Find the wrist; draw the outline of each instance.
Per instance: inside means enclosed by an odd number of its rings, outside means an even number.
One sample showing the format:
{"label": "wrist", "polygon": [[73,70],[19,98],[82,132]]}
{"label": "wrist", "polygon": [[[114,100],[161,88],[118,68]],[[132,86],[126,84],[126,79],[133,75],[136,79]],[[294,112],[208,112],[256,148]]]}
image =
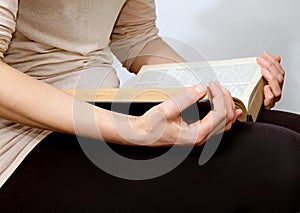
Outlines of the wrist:
{"label": "wrist", "polygon": [[136,140],[136,135],[134,129],[134,124],[137,118],[138,117],[118,113],[96,107],[95,117],[95,121],[97,126],[97,139],[103,140],[107,142],[110,142],[118,144],[127,145],[133,145],[137,143]]}

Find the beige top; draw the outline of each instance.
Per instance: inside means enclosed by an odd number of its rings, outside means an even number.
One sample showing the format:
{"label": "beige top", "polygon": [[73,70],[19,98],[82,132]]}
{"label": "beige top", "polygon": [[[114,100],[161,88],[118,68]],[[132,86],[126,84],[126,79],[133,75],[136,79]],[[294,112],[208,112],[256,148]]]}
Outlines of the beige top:
{"label": "beige top", "polygon": [[[158,31],[154,24],[156,18],[154,0],[49,0],[28,0],[24,1],[14,0],[0,0],[0,55],[6,63],[31,76],[60,88],[89,87],[119,87],[119,82],[112,63],[112,51],[122,63],[139,53],[146,43],[158,37]],[[26,156],[50,131],[32,128],[5,120],[0,118],[0,188]],[[128,68],[131,64],[127,62],[122,65]]]}

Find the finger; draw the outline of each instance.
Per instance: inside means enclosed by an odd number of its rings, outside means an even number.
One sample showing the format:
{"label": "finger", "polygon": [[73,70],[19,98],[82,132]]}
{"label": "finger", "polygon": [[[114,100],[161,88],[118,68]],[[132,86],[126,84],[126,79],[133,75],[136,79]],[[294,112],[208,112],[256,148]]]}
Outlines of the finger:
{"label": "finger", "polygon": [[236,109],[235,111],[235,115],[236,121],[239,117],[240,116],[241,116],[243,112],[241,109]]}
{"label": "finger", "polygon": [[214,111],[210,111],[203,119],[190,124],[189,125],[190,129],[195,129],[197,130],[196,135],[197,136],[195,142],[196,145],[200,145],[204,143],[212,134],[211,133],[215,126],[215,122],[213,121],[214,117]]}
{"label": "finger", "polygon": [[216,120],[220,119],[220,123],[223,119],[226,123],[228,105],[230,105],[230,101],[232,100],[230,93],[225,90],[224,89],[220,84],[219,82],[215,81],[209,83],[209,87],[213,98],[212,99],[214,107],[214,110],[213,110],[217,116],[215,117],[217,118]]}
{"label": "finger", "polygon": [[226,125],[225,126],[225,127],[220,125],[216,127],[214,132],[212,133],[217,134],[219,134],[226,131],[230,130],[233,124],[234,124],[238,117],[242,112],[242,110],[238,109],[240,110],[235,110],[234,112],[235,118],[232,120],[227,121]]}
{"label": "finger", "polygon": [[232,122],[234,119],[234,115],[235,105],[232,98],[231,94],[228,90],[223,87],[222,87],[224,99],[226,104],[226,110],[227,114],[226,119],[227,123],[230,122]]}
{"label": "finger", "polygon": [[266,66],[266,67],[271,69],[272,66],[278,69],[273,69],[277,71],[275,72],[278,73],[278,72],[282,75],[286,74],[285,73],[284,70],[281,65],[280,62],[281,60],[280,56],[276,56],[276,57],[271,55],[271,54],[265,52],[264,54],[263,52],[262,58],[267,61],[263,62]]}
{"label": "finger", "polygon": [[224,128],[224,126],[220,126],[220,130],[217,131],[225,131],[231,128],[232,124],[235,122],[236,118],[235,114],[236,108],[234,102],[230,93],[226,88],[222,87],[223,91],[224,100],[226,104],[226,110],[225,108],[226,116],[226,124]]}
{"label": "finger", "polygon": [[[205,133],[204,131],[206,129],[204,128],[200,128],[199,130],[203,133],[205,134],[201,134],[197,141],[196,141],[195,145],[201,145],[206,141],[213,135],[220,134],[231,129],[232,126],[235,121],[233,122],[230,122],[226,124],[225,128],[224,129],[224,125],[219,125],[211,130],[212,131]],[[241,109],[237,109],[235,112],[235,116],[236,118],[235,120],[242,114],[242,110]],[[210,112],[212,113],[206,116],[211,117],[215,116],[211,114],[214,112]],[[204,125],[200,126],[203,127]]]}
{"label": "finger", "polygon": [[205,96],[206,92],[206,88],[201,84],[197,84],[197,85],[187,89],[179,94],[173,98],[166,101],[158,105],[155,109],[159,111],[168,118],[178,118],[178,117],[182,111],[197,101]]}
{"label": "finger", "polygon": [[223,125],[224,126],[219,126],[219,129],[215,131],[219,132],[223,132],[226,131],[231,128],[232,125],[235,121],[235,106],[233,101],[231,97],[231,96],[226,97],[225,93],[224,95],[225,99],[225,102],[229,103],[227,105],[226,114],[227,114],[226,118],[226,122],[225,126]]}
{"label": "finger", "polygon": [[262,55],[262,57],[272,59],[273,60],[274,59],[279,63],[281,63],[281,57],[279,56],[275,56],[267,52],[264,52]]}
{"label": "finger", "polygon": [[232,120],[232,124],[236,122],[237,119],[238,121],[239,116],[244,112],[240,109],[235,109],[234,112],[234,119]]}
{"label": "finger", "polygon": [[273,74],[272,76],[272,73],[268,70],[264,68],[262,70],[262,74],[265,79],[267,80],[271,90],[274,95],[276,101],[277,101],[281,98],[282,90],[282,86],[280,82],[278,82],[277,78],[276,80]]}
{"label": "finger", "polygon": [[[239,109],[235,109],[235,105],[232,99],[230,92],[226,89],[222,87],[221,86],[218,82],[215,82],[216,85],[218,89],[222,89],[223,97],[223,104],[224,108],[219,107],[223,105],[218,104],[218,111],[222,111],[224,114],[223,122],[218,121],[221,118],[217,118],[218,114],[212,114],[217,112],[212,112],[202,121],[206,123],[206,119],[210,120],[214,119],[216,123],[210,123],[211,127],[210,133],[206,136],[209,138],[212,135],[221,133],[230,129],[232,125],[236,120],[239,115],[243,112]],[[216,104],[216,99],[214,103]],[[212,86],[209,87],[212,88]],[[221,99],[217,100],[220,101],[220,100]]]}
{"label": "finger", "polygon": [[[274,66],[270,66],[272,67],[267,68],[269,67],[264,67],[262,68],[262,74],[265,79],[269,81],[275,81],[279,84],[280,88],[283,86],[284,80],[284,75],[283,75],[277,70],[276,69]],[[267,72],[263,73],[265,71]]]}
{"label": "finger", "polygon": [[264,104],[265,108],[268,109],[272,108],[275,105],[274,100],[274,95],[271,90],[269,85],[266,85],[264,88],[264,97],[265,95]]}
{"label": "finger", "polygon": [[275,58],[275,57],[272,56],[266,53],[263,56],[263,57],[267,62],[269,66],[270,67],[265,67],[267,68],[273,73],[276,78],[277,76],[278,81],[282,83],[280,84],[283,84],[283,80],[284,78],[285,72],[281,65]]}
{"label": "finger", "polygon": [[225,128],[223,129],[218,130],[216,133],[217,134],[219,134],[225,131],[226,131],[230,130],[232,126],[236,121],[240,115],[241,115],[243,111],[240,109],[236,109],[234,112],[235,118],[234,120],[226,124]]}
{"label": "finger", "polygon": [[[272,91],[275,96],[275,100],[277,101],[280,100],[282,91],[282,87],[284,82],[284,72],[282,68],[276,60],[267,54],[265,52],[264,57],[264,58],[259,57],[258,60],[262,67],[262,73],[263,77],[267,80],[269,85],[270,85]],[[277,67],[280,66],[279,68]]]}
{"label": "finger", "polygon": [[190,125],[199,125],[200,122],[200,128],[198,132],[198,140],[209,137],[211,135],[215,134],[215,130],[216,128],[220,129],[221,128],[217,126],[222,126],[220,127],[224,128],[226,124],[226,105],[224,99],[222,88],[218,83],[214,82],[210,82],[209,84],[209,88],[211,93],[212,99],[211,97],[214,107],[215,108],[211,111],[201,120]]}
{"label": "finger", "polygon": [[277,63],[281,63],[281,57],[279,56],[274,56],[274,58],[279,62]]}
{"label": "finger", "polygon": [[279,67],[278,68],[276,64],[274,64],[274,62],[272,60],[261,57],[258,57],[257,60],[258,64],[263,68],[267,69],[273,73],[275,73],[277,75],[282,75],[282,74]]}

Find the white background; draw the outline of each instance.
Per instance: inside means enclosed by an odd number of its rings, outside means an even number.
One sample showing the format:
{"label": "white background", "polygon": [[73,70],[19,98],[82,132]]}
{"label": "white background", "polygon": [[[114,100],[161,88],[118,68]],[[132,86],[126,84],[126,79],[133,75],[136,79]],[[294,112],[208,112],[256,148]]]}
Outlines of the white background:
{"label": "white background", "polygon": [[178,47],[171,42],[170,44],[176,48],[189,60],[203,60],[203,58],[210,60],[235,58],[237,57],[258,56],[264,51],[282,56],[282,64],[286,71],[286,77],[282,99],[276,106],[277,109],[300,113],[300,101],[298,92],[300,92],[300,0],[184,0],[156,0],[158,19],[157,25],[160,27],[160,34],[164,37],[169,37],[173,38],[172,40],[166,39],[168,42],[176,40],[186,44],[190,48]]}

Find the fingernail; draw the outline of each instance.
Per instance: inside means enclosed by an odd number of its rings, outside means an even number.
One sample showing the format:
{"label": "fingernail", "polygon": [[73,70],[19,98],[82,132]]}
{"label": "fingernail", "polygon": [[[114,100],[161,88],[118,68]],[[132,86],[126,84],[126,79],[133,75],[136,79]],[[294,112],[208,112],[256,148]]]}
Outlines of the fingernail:
{"label": "fingernail", "polygon": [[198,93],[202,93],[207,89],[201,84],[200,84],[195,87],[195,88]]}

